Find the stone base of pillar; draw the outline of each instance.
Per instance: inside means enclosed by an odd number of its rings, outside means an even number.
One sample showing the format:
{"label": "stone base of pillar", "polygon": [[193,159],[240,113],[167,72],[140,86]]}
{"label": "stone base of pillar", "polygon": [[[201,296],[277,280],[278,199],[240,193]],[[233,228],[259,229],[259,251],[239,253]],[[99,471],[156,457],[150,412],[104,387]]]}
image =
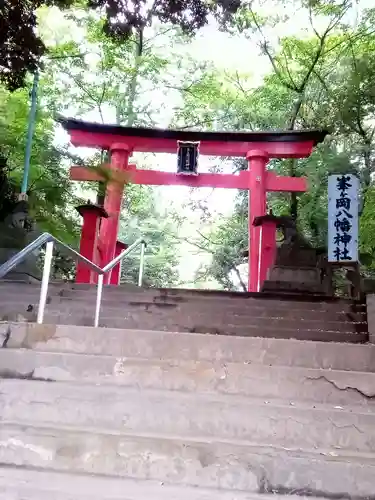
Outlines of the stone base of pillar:
{"label": "stone base of pillar", "polygon": [[277,248],[276,252],[274,265],[271,266],[261,289],[262,292],[268,292],[329,295],[331,294],[329,284],[330,278],[326,271],[325,257],[323,249],[314,249],[302,236],[298,234],[294,221],[289,217],[273,217],[276,226],[282,229],[284,234],[284,242]]}
{"label": "stone base of pillar", "polygon": [[282,292],[287,293],[320,294],[325,294],[326,292],[321,280],[320,269],[313,267],[301,267],[273,266],[270,271],[268,278],[263,283],[261,290],[263,292]]}

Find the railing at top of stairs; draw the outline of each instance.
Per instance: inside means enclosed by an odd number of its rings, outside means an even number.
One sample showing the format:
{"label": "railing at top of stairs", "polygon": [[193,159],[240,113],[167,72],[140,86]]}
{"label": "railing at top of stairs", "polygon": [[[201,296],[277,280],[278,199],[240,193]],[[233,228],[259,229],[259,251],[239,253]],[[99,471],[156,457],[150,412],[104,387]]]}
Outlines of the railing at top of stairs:
{"label": "railing at top of stairs", "polygon": [[109,272],[129,254],[140,246],[141,248],[140,262],[138,282],[138,286],[142,286],[144,269],[146,241],[142,238],[137,239],[134,243],[124,250],[108,264],[102,268],[98,266],[65,243],[59,240],[49,233],[44,233],[37,238],[23,249],[12,257],[6,262],[0,266],[0,279],[2,278],[15,267],[19,264],[29,255],[43,246],[46,245],[40,294],[37,317],[37,323],[41,324],[43,322],[48,290],[54,247],[55,244],[64,248],[66,252],[73,256],[76,259],[82,262],[98,274],[96,302],[94,321],[94,326],[99,326],[99,321],[104,279],[105,274]]}

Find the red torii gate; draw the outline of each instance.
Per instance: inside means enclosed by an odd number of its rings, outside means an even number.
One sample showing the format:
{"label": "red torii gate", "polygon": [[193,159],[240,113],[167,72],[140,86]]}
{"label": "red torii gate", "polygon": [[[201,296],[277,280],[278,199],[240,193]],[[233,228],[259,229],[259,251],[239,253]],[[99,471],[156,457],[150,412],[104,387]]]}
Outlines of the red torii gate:
{"label": "red torii gate", "polygon": [[[270,158],[299,158],[308,157],[316,144],[324,140],[327,132],[318,130],[301,131],[237,132],[203,132],[124,127],[85,122],[72,119],[59,119],[62,126],[69,132],[72,144],[76,146],[94,147],[109,150],[111,154],[110,169],[126,172],[129,181],[136,184],[155,185],[180,185],[192,187],[204,187],[242,189],[250,191],[249,214],[249,291],[259,291],[262,279],[265,275],[264,263],[262,257],[264,247],[272,242],[262,241],[261,235],[262,227],[252,225],[254,218],[266,215],[266,195],[267,191],[282,192],[303,192],[307,190],[307,184],[304,178],[278,176],[274,173],[266,170],[266,166]],[[199,142],[199,154],[214,156],[246,157],[249,163],[249,169],[235,174],[222,174],[202,173],[195,176],[189,176],[168,172],[139,169],[134,165],[129,165],[129,158],[134,151],[147,152],[157,152],[177,154],[177,141]],[[109,182],[105,194],[104,209],[109,216],[101,221],[99,240],[103,250],[100,265],[105,265],[114,257],[115,253],[123,187],[117,182]],[[71,179],[77,181],[98,181],[103,180],[100,175],[83,167],[71,167]]]}

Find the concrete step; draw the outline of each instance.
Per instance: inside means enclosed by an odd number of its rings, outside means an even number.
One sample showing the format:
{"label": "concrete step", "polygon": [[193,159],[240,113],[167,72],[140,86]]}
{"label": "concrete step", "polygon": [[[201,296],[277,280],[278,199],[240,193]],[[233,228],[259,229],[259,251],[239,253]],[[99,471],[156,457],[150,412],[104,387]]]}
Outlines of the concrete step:
{"label": "concrete step", "polygon": [[[352,312],[324,310],[318,312],[313,310],[287,309],[267,307],[241,308],[213,303],[208,307],[204,307],[204,302],[196,306],[193,302],[182,305],[147,302],[129,302],[111,300],[102,302],[101,313],[102,318],[121,318],[132,317],[144,320],[150,318],[179,321],[185,320],[186,324],[209,324],[214,323],[219,326],[226,323],[236,326],[244,326],[250,324],[257,326],[281,327],[289,329],[294,328],[298,325],[302,328],[318,329],[330,331],[355,332],[368,332],[367,317],[366,312]],[[95,300],[86,299],[82,300],[64,299],[60,297],[51,297],[46,309],[46,313],[65,315],[92,317],[95,309]],[[36,313],[38,306],[39,297],[25,297],[21,295],[12,297],[7,294],[6,299],[0,302],[0,318],[6,319],[11,312],[25,315],[31,308]]]}
{"label": "concrete step", "polygon": [[[295,338],[303,340],[363,343],[368,341],[368,328],[365,311],[358,312],[354,303],[343,302],[347,310],[335,308],[340,302],[313,302],[289,301],[290,307],[303,306],[314,307],[310,310],[292,309],[280,305],[280,301],[250,297],[247,301],[233,299],[232,303],[237,305],[235,310],[228,309],[228,302],[186,300],[173,303],[164,301],[167,295],[159,296],[163,300],[154,302],[155,295],[151,302],[134,300],[134,293],[128,295],[128,303],[122,300],[114,287],[107,290],[113,294],[111,301],[103,302],[100,325],[111,328],[151,329],[231,335],[255,336],[260,335],[271,338]],[[52,285],[44,322],[88,326],[93,324],[95,300],[95,289],[73,289],[71,284],[65,290]],[[23,288],[14,283],[9,285],[22,290],[27,289],[33,291],[34,295],[28,295],[24,292],[11,296],[8,288],[2,287],[7,290],[6,300],[0,305],[0,320],[36,321],[37,299],[34,292],[39,288],[25,284]],[[241,311],[237,307],[240,303],[257,304]],[[142,290],[138,297],[148,297],[151,290]],[[317,304],[325,307],[313,317]],[[62,293],[73,294],[67,300],[62,297]],[[167,291],[175,299],[177,291]],[[279,308],[273,311],[272,306]]]}
{"label": "concrete step", "polygon": [[3,379],[0,383],[0,405],[3,422],[20,421],[25,418],[30,422],[44,424],[107,428],[128,433],[147,433],[180,436],[184,438],[196,438],[219,439],[231,441],[245,440],[256,445],[267,445],[297,449],[334,448],[365,453],[375,452],[375,418],[374,407],[352,406],[321,406],[298,402],[290,406],[279,400],[264,401],[259,399],[225,395],[172,393],[165,391],[150,391],[105,385],[93,386],[65,383]]}
{"label": "concrete step", "polygon": [[[285,499],[284,495],[257,493],[211,489],[182,486],[175,486],[163,483],[159,481],[126,479],[103,477],[85,474],[62,473],[51,471],[36,470],[24,468],[0,467],[0,500],[7,500],[278,500]],[[307,500],[307,497],[298,495],[288,495],[288,500]],[[313,500],[318,497],[308,495],[308,499]]]}
{"label": "concrete step", "polygon": [[[101,317],[120,319],[143,319],[152,317],[156,321],[172,321],[189,326],[199,324],[210,324],[217,327],[227,324],[235,326],[245,326],[250,325],[256,327],[267,326],[271,328],[278,327],[284,329],[300,328],[346,332],[367,332],[367,320],[364,314],[347,315],[345,319],[339,319],[335,314],[310,312],[314,313],[314,317],[306,318],[302,312],[297,310],[295,315],[291,310],[285,316],[282,311],[273,311],[265,309],[259,309],[251,314],[248,310],[236,311],[220,307],[200,308],[189,304],[184,307],[177,306],[172,308],[153,304],[102,304]],[[52,301],[47,307],[48,312],[58,312],[62,315],[67,314],[77,315],[82,314],[82,306],[85,310],[94,311],[95,303],[86,303],[71,301],[61,301],[57,304]]]}
{"label": "concrete step", "polygon": [[[288,302],[291,301],[299,303],[320,303],[324,302],[333,303],[348,304],[359,303],[350,299],[333,298],[320,295],[312,295],[306,294],[302,296],[299,294],[283,294],[281,298],[279,293],[269,293],[233,292],[229,291],[175,288],[151,288],[131,286],[125,284],[118,287],[114,286],[110,286],[104,287],[104,293],[116,295],[121,295],[129,293],[135,296],[148,295],[161,298],[165,300],[168,299],[179,301],[186,299],[207,300],[223,300],[227,302],[240,299],[247,301],[250,299]],[[64,295],[73,292],[79,292],[83,290],[87,293],[95,293],[96,289],[95,286],[80,285],[68,283],[64,285]]]}
{"label": "concrete step", "polygon": [[[194,313],[185,314],[181,313],[152,313],[141,311],[129,312],[125,309],[115,309],[111,311],[102,311],[99,325],[108,328],[144,329],[153,330],[198,333],[206,333],[218,335],[260,336],[271,338],[296,338],[302,340],[309,340],[327,342],[342,342],[363,343],[368,342],[367,323],[307,321],[278,318],[265,318],[247,317],[240,317],[229,314],[225,315],[216,313],[201,315]],[[55,307],[48,306],[45,313],[44,322],[52,324],[91,326],[94,321],[94,312],[91,307],[81,308],[77,307],[73,308]],[[31,312],[14,309],[5,310],[0,317],[4,320],[36,321],[36,309]]]}
{"label": "concrete step", "polygon": [[[273,320],[275,326],[269,326],[267,320],[261,320],[257,323],[257,319],[252,319],[249,324],[239,325],[234,325],[224,320],[220,321],[213,321],[212,317],[202,318],[195,315],[184,315],[177,317],[167,315],[163,317],[152,314],[141,314],[127,315],[127,317],[106,316],[100,315],[99,326],[107,328],[142,330],[142,329],[191,333],[201,333],[217,335],[252,337],[278,338],[328,342],[359,343],[367,343],[369,338],[366,324],[337,323],[338,326],[323,328],[324,325],[307,322],[296,323],[291,321]],[[44,323],[86,326],[92,326],[94,321],[94,312],[87,309],[74,312],[54,311],[47,309],[44,318]],[[36,321],[36,313],[21,313],[11,312],[3,316],[4,320]],[[358,329],[367,331],[348,331]],[[281,324],[276,326],[277,322]]]}
{"label": "concrete step", "polygon": [[[131,306],[114,308],[102,307],[99,325],[106,327],[136,329],[154,329],[167,331],[198,332],[225,335],[261,336],[276,338],[297,338],[303,340],[328,341],[362,343],[368,341],[368,326],[366,321],[332,321],[322,315],[318,315],[320,319],[287,318],[272,316],[260,316],[241,314],[234,314],[229,311],[191,311],[146,309]],[[53,324],[65,324],[91,326],[94,321],[94,309],[93,304],[84,305],[77,303],[53,303],[47,305],[44,321]],[[22,305],[11,303],[0,304],[0,320],[36,321],[37,306],[31,307],[26,302]]]}
{"label": "concrete step", "polygon": [[[171,321],[160,322],[156,321],[139,319],[139,320],[116,318],[100,318],[99,326],[105,329],[123,329],[137,331],[141,331],[145,328],[150,331],[154,328],[158,331],[184,333],[199,333],[217,336],[260,337],[272,339],[297,339],[302,341],[329,342],[336,342],[356,344],[364,344],[368,342],[368,333],[338,332],[308,329],[304,330],[278,329],[263,327],[226,325],[220,328],[207,325],[199,325],[191,327],[184,326]],[[84,327],[93,325],[93,318],[89,315],[74,315],[46,313],[44,319],[47,324],[52,325],[64,324],[71,327],[80,326]],[[6,319],[24,322],[29,320],[27,315],[16,315],[6,316]],[[36,316],[32,314],[32,321],[35,322]]]}
{"label": "concrete step", "polygon": [[[213,296],[209,298],[196,294],[189,294],[185,296],[183,291],[179,294],[171,294],[169,290],[164,294],[150,290],[143,290],[137,293],[133,293],[123,292],[111,289],[103,291],[102,301],[107,301],[124,302],[138,304],[155,304],[159,306],[178,306],[183,307],[188,304],[198,307],[210,308],[218,304],[222,307],[247,309],[250,311],[257,308],[266,308],[269,310],[280,309],[285,312],[290,309],[295,310],[333,311],[362,312],[367,308],[363,302],[322,298],[320,301],[299,300],[295,298],[267,296],[260,293],[249,297],[245,294],[232,297]],[[65,300],[95,300],[96,294],[96,289],[83,291],[82,290],[64,290],[57,295]]]}
{"label": "concrete step", "polygon": [[169,485],[204,488],[214,488],[216,492],[231,490],[234,498],[243,491],[254,494],[275,493],[309,495],[328,498],[366,498],[375,491],[375,455],[349,455],[333,450],[318,450],[314,453],[292,450],[250,446],[246,443],[229,444],[216,441],[194,441],[151,436],[127,436],[90,429],[76,429],[49,427],[36,427],[31,425],[3,424],[0,433],[0,460],[3,465],[43,469],[71,473],[86,473],[144,480],[156,480]]}
{"label": "concrete step", "polygon": [[[280,297],[276,294],[246,293],[200,290],[167,289],[140,288],[127,286],[115,287],[105,287],[103,294],[103,300],[110,300],[132,302],[151,302],[177,304],[188,302],[203,303],[207,306],[211,303],[225,303],[226,306],[237,305],[248,308],[260,306],[270,308],[313,310],[321,311],[327,309],[332,311],[361,312],[365,311],[366,307],[364,303],[359,301],[322,297],[302,297],[293,295]],[[56,283],[49,286],[49,296],[54,297],[60,297],[80,300],[84,298],[92,301],[96,295],[96,286],[91,286],[72,284]],[[5,288],[8,294],[20,295],[20,291],[26,295],[31,294],[35,297],[39,297],[40,289],[39,285],[10,282],[0,282],[0,295]]]}
{"label": "concrete step", "polygon": [[139,330],[108,329],[78,326],[23,323],[5,323],[0,326],[0,340],[7,346],[13,348],[24,347],[30,349],[104,355],[135,358],[150,358],[217,361],[261,364],[369,372],[375,372],[375,346],[370,344],[366,345],[358,345],[249,337],[235,337]]}
{"label": "concrete step", "polygon": [[[201,317],[212,317],[213,314],[219,318],[233,317],[233,321],[247,322],[253,318],[259,321],[263,320],[301,321],[319,324],[358,323],[366,323],[367,319],[365,312],[356,312],[352,313],[327,310],[316,311],[311,310],[272,308],[259,305],[250,309],[233,305],[229,305],[223,308],[222,304],[213,303],[208,307],[201,303],[190,303],[178,304],[147,302],[119,301],[112,299],[102,301],[101,313],[105,316],[121,316],[125,314],[144,313],[163,316],[180,315],[190,315],[195,314]],[[77,299],[57,297],[52,297],[47,306],[48,311],[59,310],[63,312],[82,311],[82,308],[95,310],[95,300],[84,298]],[[0,304],[0,312],[17,308],[26,310],[30,304],[37,310],[39,298],[35,296],[35,300],[28,300],[32,297],[25,297],[21,294],[13,297],[8,295]]]}
{"label": "concrete step", "polygon": [[64,353],[53,353],[33,351],[22,349],[1,349],[0,354],[0,378],[41,379],[97,384],[113,384],[142,389],[150,389],[176,391],[250,396],[267,400],[278,398],[289,404],[298,401],[307,401],[319,404],[346,406],[375,406],[375,373],[354,372],[275,366],[267,366],[256,364],[184,360],[147,359]]}
{"label": "concrete step", "polygon": [[[335,322],[366,323],[367,316],[365,311],[359,312],[336,311],[329,308],[318,311],[305,309],[294,309],[292,303],[290,308],[272,307],[262,304],[251,307],[242,307],[236,303],[223,306],[224,305],[212,302],[207,308],[203,302],[188,302],[181,304],[147,301],[117,300],[111,298],[102,300],[102,314],[109,315],[114,312],[117,316],[119,311],[133,313],[145,312],[155,314],[196,314],[210,316],[218,314],[225,317],[230,316],[247,319],[253,318],[266,319],[274,318],[292,321]],[[74,298],[66,298],[49,296],[49,301],[47,305],[48,310],[59,310],[70,311],[86,309],[90,310],[95,308],[95,298],[80,297]],[[33,306],[36,311],[39,301],[39,297],[21,293],[19,294],[9,294],[0,302],[0,314],[13,309],[22,310],[27,310],[29,305]]]}
{"label": "concrete step", "polygon": [[[367,323],[367,317],[366,312],[346,312],[332,311],[329,309],[320,311],[296,309],[291,308],[287,309],[259,305],[249,308],[245,307],[241,307],[236,304],[223,306],[222,304],[212,303],[209,307],[205,307],[205,303],[192,303],[176,304],[151,302],[117,301],[110,299],[102,302],[102,314],[108,316],[110,312],[137,312],[141,311],[154,314],[196,314],[208,317],[213,315],[227,318],[229,316],[247,321],[252,318],[263,319],[270,319],[274,318],[292,321],[305,321],[332,322]],[[86,299],[82,300],[77,300],[61,298],[58,304],[54,298],[48,307],[64,307],[71,310],[75,307],[92,307],[94,302]]]}

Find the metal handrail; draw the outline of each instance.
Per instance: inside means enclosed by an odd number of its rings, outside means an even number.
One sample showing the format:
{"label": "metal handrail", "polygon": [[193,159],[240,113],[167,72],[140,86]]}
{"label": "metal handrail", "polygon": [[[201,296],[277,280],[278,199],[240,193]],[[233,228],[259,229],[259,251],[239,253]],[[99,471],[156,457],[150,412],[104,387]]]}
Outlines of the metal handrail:
{"label": "metal handrail", "polygon": [[15,267],[25,259],[25,258],[36,250],[38,250],[45,244],[49,242],[54,242],[60,246],[64,247],[70,254],[83,262],[94,271],[98,273],[102,272],[101,268],[95,264],[75,250],[52,235],[48,233],[44,233],[38,237],[6,262],[0,266],[0,279],[2,278]]}
{"label": "metal handrail", "polygon": [[43,323],[45,307],[46,305],[49,281],[53,255],[54,244],[61,246],[71,255],[85,264],[98,274],[97,294],[95,311],[94,326],[98,326],[99,322],[100,311],[103,287],[104,283],[104,275],[109,272],[137,247],[141,246],[141,251],[138,286],[142,286],[144,269],[144,261],[145,249],[147,245],[143,238],[138,239],[105,266],[101,268],[75,250],[52,235],[48,233],[44,233],[32,242],[6,262],[0,266],[0,279],[3,277],[15,267],[23,261],[26,257],[46,244],[46,250],[45,254],[37,318],[37,323]]}
{"label": "metal handrail", "polygon": [[102,269],[102,273],[98,274],[97,293],[95,315],[94,321],[94,325],[96,328],[99,324],[99,319],[102,296],[103,287],[104,281],[104,275],[109,272],[121,261],[130,253],[141,244],[141,251],[139,272],[138,285],[141,288],[143,280],[144,265],[144,261],[145,249],[147,245],[143,238],[138,238],[135,242],[122,252],[110,262]]}

